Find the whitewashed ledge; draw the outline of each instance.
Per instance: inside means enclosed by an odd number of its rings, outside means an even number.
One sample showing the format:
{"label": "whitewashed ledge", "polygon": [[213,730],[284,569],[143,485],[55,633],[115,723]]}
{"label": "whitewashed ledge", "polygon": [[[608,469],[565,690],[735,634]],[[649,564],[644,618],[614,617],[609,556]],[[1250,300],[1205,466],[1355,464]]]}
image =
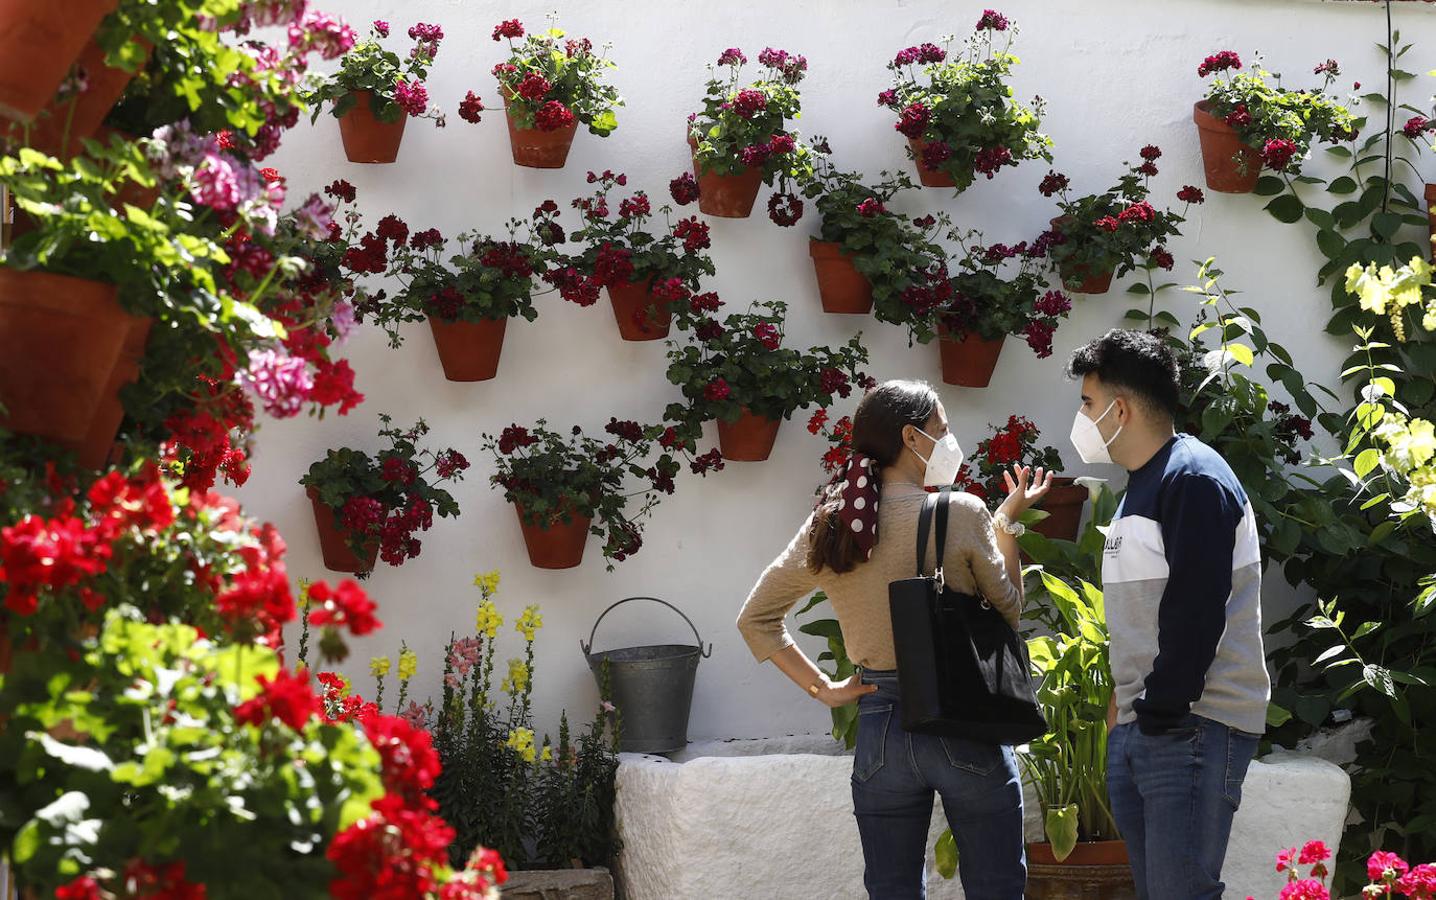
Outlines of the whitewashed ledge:
{"label": "whitewashed ledge", "polygon": [[[861,849],[853,817],[849,783],[852,761],[827,734],[767,739],[696,743],[669,758],[635,754],[621,754],[617,782],[617,821],[624,847],[616,871],[620,896],[628,900],[708,900],[715,897],[761,900],[831,900],[863,897]],[[1224,869],[1228,896],[1274,898],[1285,881],[1273,871],[1276,851],[1318,837],[1335,849],[1348,811],[1350,780],[1338,765],[1312,757],[1278,752],[1252,763]],[[949,882],[936,874],[930,846],[945,827],[939,805],[935,805],[928,859],[929,899],[948,900],[965,896],[955,878]],[[1040,840],[1041,830],[1029,788],[1027,816],[1028,840]]]}

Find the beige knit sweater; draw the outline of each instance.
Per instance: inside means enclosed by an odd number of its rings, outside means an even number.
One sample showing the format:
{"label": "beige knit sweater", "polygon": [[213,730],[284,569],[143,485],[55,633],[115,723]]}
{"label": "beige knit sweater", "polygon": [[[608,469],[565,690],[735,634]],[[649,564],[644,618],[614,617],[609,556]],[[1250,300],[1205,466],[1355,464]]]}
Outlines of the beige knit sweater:
{"label": "beige knit sweater", "polygon": [[[838,574],[826,568],[815,574],[808,565],[808,533],[813,521],[811,514],[787,547],[762,573],[742,608],[736,624],[754,655],[761,662],[794,643],[784,619],[797,602],[817,589],[826,592],[840,626],[849,658],[862,667],[879,670],[896,669],[888,596],[888,583],[916,575],[916,531],[924,494],[907,485],[883,489],[879,505],[878,540],[870,558],[848,573]],[[945,582],[955,591],[983,596],[1016,628],[1021,610],[1021,594],[1007,577],[1003,557],[998,548],[991,515],[979,499],[967,493],[952,492],[944,560]],[[933,574],[935,552],[934,537],[929,537],[926,574]]]}

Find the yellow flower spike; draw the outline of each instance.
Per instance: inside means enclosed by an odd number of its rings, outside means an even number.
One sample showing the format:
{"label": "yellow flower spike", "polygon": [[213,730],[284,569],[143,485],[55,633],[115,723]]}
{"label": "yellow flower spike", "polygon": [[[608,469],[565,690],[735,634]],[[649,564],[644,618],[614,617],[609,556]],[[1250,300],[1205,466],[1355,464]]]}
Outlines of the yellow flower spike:
{"label": "yellow flower spike", "polygon": [[508,662],[508,674],[500,685],[503,691],[512,695],[522,693],[527,687],[529,683],[529,671],[524,661],[517,658],[511,658]]}
{"label": "yellow flower spike", "polygon": [[541,756],[541,760],[546,763],[553,761],[553,755],[551,746],[545,743]]}
{"label": "yellow flower spike", "polygon": [[496,569],[486,573],[482,573],[476,574],[473,581],[474,585],[480,588],[483,597],[486,599],[496,594],[500,583],[500,571]]}
{"label": "yellow flower spike", "polygon": [[401,680],[406,681],[412,678],[416,674],[418,661],[416,653],[405,646],[401,646],[398,664],[398,676]]}
{"label": "yellow flower spike", "polygon": [[527,728],[516,728],[510,732],[505,745],[516,752],[528,763],[533,763],[537,756],[534,745],[534,732]]}
{"label": "yellow flower spike", "polygon": [[370,671],[373,676],[377,678],[382,677],[388,674],[390,670],[391,662],[389,656],[377,656],[370,659]]}
{"label": "yellow flower spike", "polygon": [[532,642],[535,638],[535,634],[543,626],[543,621],[536,605],[530,605],[525,608],[524,612],[515,625],[515,630],[523,634],[528,642]]}
{"label": "yellow flower spike", "polygon": [[485,599],[479,606],[477,611],[475,628],[477,633],[485,636],[491,640],[495,638],[504,621],[491,600]]}

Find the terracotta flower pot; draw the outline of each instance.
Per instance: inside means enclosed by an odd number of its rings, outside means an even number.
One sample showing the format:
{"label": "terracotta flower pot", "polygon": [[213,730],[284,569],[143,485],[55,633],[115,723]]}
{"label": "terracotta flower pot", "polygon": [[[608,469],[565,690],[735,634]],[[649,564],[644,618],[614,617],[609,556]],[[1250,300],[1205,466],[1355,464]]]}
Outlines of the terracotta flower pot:
{"label": "terracotta flower pot", "polygon": [[1255,189],[1262,167],[1262,159],[1258,150],[1244,143],[1233,128],[1210,113],[1207,101],[1203,100],[1194,104],[1193,118],[1198,130],[1206,182],[1209,189],[1227,193],[1250,193]]}
{"label": "terracotta flower pot", "polygon": [[738,419],[731,423],[719,420],[717,424],[720,452],[726,461],[763,461],[768,459],[774,446],[781,421],[752,413],[745,408]]}
{"label": "terracotta flower pot", "polygon": [[1052,488],[1039,504],[1040,508],[1048,513],[1048,517],[1033,526],[1033,530],[1049,538],[1070,541],[1076,541],[1083,511],[1089,495],[1086,488],[1076,484],[1074,479],[1067,477],[1054,478]]}
{"label": "terracotta flower pot", "polygon": [[0,427],[76,447],[89,435],[96,413],[106,392],[117,388],[111,381],[130,333],[131,318],[119,307],[116,287],[99,282],[39,272],[20,272],[0,266],[0,408]]}
{"label": "terracotta flower pot", "polygon": [[[55,97],[29,126],[14,124],[9,127],[8,135],[11,140],[67,161],[83,149],[83,141],[95,136],[106,116],[122,96],[136,73],[105,65],[105,51],[92,38],[85,46],[75,64],[86,72],[87,90],[62,99]],[[141,41],[146,60],[153,47],[148,41]]]}
{"label": "terracotta flower pot", "polygon": [[450,322],[431,316],[428,320],[441,364],[447,380],[458,382],[473,382],[493,379],[496,375],[508,322],[508,318],[488,319],[477,322],[460,321]]}
{"label": "terracotta flower pot", "polygon": [[607,288],[622,340],[636,342],[658,340],[670,335],[672,315],[671,301],[656,299],[651,292],[652,277],[635,282],[631,281],[621,285],[611,285]]}
{"label": "terracotta flower pot", "polygon": [[930,187],[955,187],[955,181],[952,175],[944,171],[927,166],[924,161],[923,153],[929,142],[919,138],[909,138],[909,144],[913,152],[921,186]]}
{"label": "terracotta flower pot", "polygon": [[105,16],[117,7],[119,0],[0,0],[0,116],[24,122],[32,120],[50,102],[75,61]]}
{"label": "terracotta flower pot", "polygon": [[983,388],[989,385],[1006,337],[991,341],[985,340],[975,335],[954,335],[945,326],[939,325],[939,346],[943,380],[946,384],[977,388]]}
{"label": "terracotta flower pot", "polygon": [[[736,174],[727,175],[705,170],[695,156],[693,160],[693,171],[699,186],[699,208],[702,213],[715,217],[734,218],[746,218],[750,216],[759,190],[763,181],[761,169],[744,167]],[[690,148],[696,152],[696,143],[690,138]]]}
{"label": "terracotta flower pot", "polygon": [[522,505],[516,503],[515,506],[528,555],[532,566],[543,569],[565,569],[578,567],[581,563],[592,519],[581,515],[569,509],[569,519],[565,523],[562,512],[553,517],[547,525],[527,523]]}
{"label": "terracotta flower pot", "polygon": [[809,252],[814,264],[822,306],[825,312],[841,314],[866,314],[871,311],[874,303],[872,287],[867,278],[857,269],[851,256],[844,252],[840,243],[811,239],[809,246]]}
{"label": "terracotta flower pot", "polygon": [[[1108,269],[1093,273],[1086,265],[1074,265],[1068,264],[1061,267],[1059,272],[1065,289],[1072,293],[1103,294],[1109,290],[1114,276],[1114,270]],[[1058,216],[1049,220],[1052,228],[1060,231],[1065,223],[1071,221],[1071,216]]]}
{"label": "terracotta flower pot", "polygon": [[324,566],[331,571],[359,574],[373,570],[378,552],[378,541],[371,541],[365,545],[365,552],[362,558],[351,549],[347,542],[349,532],[340,525],[337,512],[322,502],[313,488],[305,488],[313,507]]}
{"label": "terracotta flower pot", "polygon": [[382,122],[375,118],[371,105],[371,91],[354,92],[356,103],[339,121],[340,132],[346,155],[350,162],[369,164],[384,164],[396,162],[408,117],[407,113],[401,111],[399,120],[391,123]]}
{"label": "terracotta flower pot", "polygon": [[116,437],[125,414],[119,393],[122,388],[138,379],[153,321],[148,317],[127,316],[128,328],[119,358],[98,404],[88,433],[74,448],[77,453],[77,462],[82,466],[93,469],[100,469],[107,465],[114,455]]}
{"label": "terracotta flower pot", "polygon": [[1429,254],[1431,259],[1436,260],[1436,184],[1429,183],[1425,185],[1424,196],[1427,208],[1428,220],[1428,227],[1431,245]]}
{"label": "terracotta flower pot", "polygon": [[520,128],[515,125],[513,117],[506,107],[506,116],[513,160],[516,165],[537,168],[563,168],[576,133],[578,121],[562,128],[548,131],[533,128]]}
{"label": "terracotta flower pot", "polygon": [[1054,858],[1050,844],[1029,844],[1027,848],[1029,872],[1025,897],[1029,900],[1135,900],[1136,894],[1124,841],[1077,843],[1072,853],[1060,863]]}

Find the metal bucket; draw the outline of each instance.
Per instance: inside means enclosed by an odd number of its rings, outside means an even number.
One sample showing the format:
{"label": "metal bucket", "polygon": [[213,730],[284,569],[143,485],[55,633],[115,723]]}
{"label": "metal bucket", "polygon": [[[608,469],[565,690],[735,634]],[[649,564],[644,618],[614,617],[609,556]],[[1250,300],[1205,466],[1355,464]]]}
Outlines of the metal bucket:
{"label": "metal bucket", "polygon": [[[621,716],[620,751],[656,754],[675,752],[687,745],[687,729],[699,657],[711,657],[712,644],[705,651],[696,628],[688,617],[670,603],[653,597],[630,597],[617,602],[604,611],[594,625],[587,643],[580,640],[580,645],[599,684],[603,685],[603,667],[607,662],[611,701]],[[669,644],[621,648],[595,653],[591,652],[593,638],[602,619],[616,607],[634,600],[649,600],[666,606],[681,616],[694,632],[698,645]]]}

